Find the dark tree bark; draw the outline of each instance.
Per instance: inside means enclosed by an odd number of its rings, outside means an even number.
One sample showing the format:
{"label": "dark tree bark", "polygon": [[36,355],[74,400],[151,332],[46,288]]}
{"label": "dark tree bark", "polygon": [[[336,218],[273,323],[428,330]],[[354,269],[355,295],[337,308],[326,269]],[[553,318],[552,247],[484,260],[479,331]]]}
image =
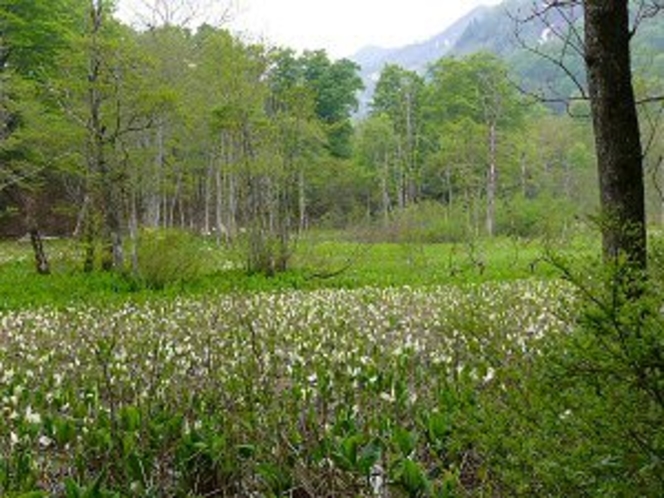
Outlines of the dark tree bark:
{"label": "dark tree bark", "polygon": [[35,228],[31,228],[29,232],[32,247],[34,252],[36,269],[39,274],[46,275],[50,274],[50,267],[39,231]]}
{"label": "dark tree bark", "polygon": [[588,87],[594,127],[601,197],[603,247],[605,259],[610,262],[622,257],[636,270],[646,270],[646,235],[642,147],[631,73],[630,46],[631,33],[629,23],[628,0],[584,0],[585,34],[585,56],[588,78]]}
{"label": "dark tree bark", "polygon": [[25,197],[25,215],[26,223],[35,259],[35,267],[38,273],[44,275],[50,274],[50,265],[44,249],[42,238],[39,229],[37,220],[38,216],[36,209],[36,201],[30,192]]}

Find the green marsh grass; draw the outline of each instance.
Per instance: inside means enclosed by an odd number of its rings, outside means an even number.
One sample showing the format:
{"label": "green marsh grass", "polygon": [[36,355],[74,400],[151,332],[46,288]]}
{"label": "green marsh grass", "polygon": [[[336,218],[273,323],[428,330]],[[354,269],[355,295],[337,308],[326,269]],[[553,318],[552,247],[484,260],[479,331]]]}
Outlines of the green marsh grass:
{"label": "green marsh grass", "polygon": [[564,243],[554,243],[503,238],[460,244],[363,243],[350,241],[344,233],[329,233],[306,236],[297,245],[291,270],[273,278],[246,274],[241,267],[242,257],[233,250],[218,246],[212,241],[202,239],[194,246],[190,237],[186,240],[188,247],[168,250],[174,261],[164,265],[164,272],[152,263],[158,259],[148,251],[164,256],[157,245],[147,246],[145,273],[134,276],[129,269],[125,274],[101,273],[86,274],[81,271],[82,258],[75,242],[63,240],[46,241],[46,249],[52,264],[52,275],[38,276],[34,270],[29,244],[25,242],[7,241],[0,243],[0,309],[15,309],[48,305],[64,306],[75,303],[121,302],[125,300],[141,301],[184,295],[204,295],[213,293],[275,291],[286,289],[357,288],[367,286],[381,287],[450,285],[536,278],[555,278],[556,272],[545,261],[546,251],[554,251],[578,258],[583,258],[598,251],[598,242],[588,237],[578,237]]}

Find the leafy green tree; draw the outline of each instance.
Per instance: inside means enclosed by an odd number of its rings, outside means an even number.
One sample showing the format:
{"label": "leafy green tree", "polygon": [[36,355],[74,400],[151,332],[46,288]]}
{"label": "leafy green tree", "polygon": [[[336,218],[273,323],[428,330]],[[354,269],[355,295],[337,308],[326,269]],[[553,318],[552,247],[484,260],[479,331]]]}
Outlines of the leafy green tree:
{"label": "leafy green tree", "polygon": [[194,180],[190,177],[194,169],[201,166],[194,160],[197,156],[193,149],[205,147],[208,130],[200,131],[205,110],[194,83],[194,74],[196,63],[194,52],[194,43],[189,31],[177,26],[165,25],[140,33],[137,40],[137,50],[141,50],[146,70],[145,77],[152,88],[144,103],[150,106],[151,126],[135,138],[139,155],[135,158],[142,166],[133,170],[138,174],[133,183],[138,187],[135,211],[141,224],[148,227],[173,226],[178,206],[182,212],[187,186]]}
{"label": "leafy green tree", "polygon": [[351,140],[353,129],[350,120],[351,114],[358,106],[357,92],[362,89],[363,85],[358,73],[359,67],[349,59],[343,59],[332,62],[324,50],[306,51],[302,57],[304,79],[314,92],[316,104],[316,114],[326,126],[326,132],[328,139],[328,148],[333,157],[348,158],[352,155],[351,146]]}
{"label": "leafy green tree", "polygon": [[78,231],[83,237],[85,248],[84,267],[88,272],[98,267],[119,270],[124,267],[123,238],[126,231],[129,154],[127,149],[130,136],[150,126],[148,107],[152,100],[142,72],[143,62],[137,54],[133,32],[112,18],[112,2],[89,0],[77,12],[79,23],[77,31],[72,34],[72,52],[59,58],[58,73],[51,86],[51,94],[74,124],[79,126],[84,137],[79,145],[84,160],[80,173],[81,192]]}
{"label": "leafy green tree", "polygon": [[26,128],[39,113],[52,113],[53,109],[44,107],[41,93],[57,66],[57,55],[67,47],[72,20],[68,13],[69,4],[67,0],[59,0],[49,3],[20,0],[7,0],[0,8],[0,140],[3,146],[3,179],[0,187],[5,187],[38,177],[43,164],[34,164],[30,161],[20,159],[25,151],[21,152],[20,138],[16,138],[11,145],[5,142],[12,134]]}
{"label": "leafy green tree", "polygon": [[425,184],[425,193],[444,202],[452,210],[459,212],[465,211],[465,219],[458,221],[466,224],[466,232],[472,234],[480,234],[482,200],[485,182],[486,145],[482,139],[485,135],[483,126],[468,118],[460,118],[454,121],[440,123],[436,127],[437,139],[434,149],[427,154],[425,166],[426,175]]}
{"label": "leafy green tree", "polygon": [[[70,37],[75,24],[76,3],[68,0],[56,0],[48,3],[17,0],[8,0],[0,5],[0,195],[7,199],[7,205],[16,206],[22,214],[24,227],[36,241],[40,231],[53,216],[44,216],[53,206],[52,198],[63,194],[62,173],[74,153],[68,149],[70,130],[64,121],[61,109],[48,98],[50,85],[58,68],[58,56],[70,48]],[[48,190],[49,196],[40,195]]]}
{"label": "leafy green tree", "polygon": [[430,68],[430,82],[427,88],[426,107],[427,121],[432,124],[434,137],[441,132],[435,129],[443,124],[468,119],[479,126],[477,140],[486,144],[485,165],[485,181],[484,196],[486,207],[485,230],[488,235],[493,235],[495,231],[496,202],[498,193],[499,156],[502,134],[520,125],[523,118],[523,109],[518,92],[509,82],[504,64],[495,56],[481,52],[464,59],[441,59]]}
{"label": "leafy green tree", "polygon": [[378,195],[373,203],[377,204],[384,226],[388,224],[396,195],[395,189],[396,149],[397,139],[392,120],[385,114],[374,114],[358,125],[355,152],[359,163],[369,174],[377,188]]}
{"label": "leafy green tree", "polygon": [[77,10],[75,0],[55,0],[48,2],[43,2],[24,0],[5,0],[0,8],[0,71],[10,70],[27,78],[40,79],[47,77],[54,68],[57,55],[68,47],[68,32],[74,25],[72,12]]}
{"label": "leafy green tree", "polygon": [[269,72],[270,100],[271,117],[276,126],[280,148],[280,155],[283,159],[284,168],[292,177],[291,181],[297,184],[297,216],[299,229],[304,230],[308,224],[307,207],[311,180],[317,178],[316,171],[321,165],[320,158],[324,156],[325,135],[321,121],[317,118],[315,94],[304,79],[304,69],[292,50],[278,50],[271,54],[272,68]]}
{"label": "leafy green tree", "polygon": [[421,158],[419,153],[420,137],[422,130],[421,105],[424,81],[416,72],[406,70],[396,65],[387,65],[383,70],[377,84],[371,107],[374,114],[384,114],[391,119],[398,140],[396,153],[401,165],[401,181],[398,197],[399,206],[403,208],[416,200],[421,189],[420,180]]}

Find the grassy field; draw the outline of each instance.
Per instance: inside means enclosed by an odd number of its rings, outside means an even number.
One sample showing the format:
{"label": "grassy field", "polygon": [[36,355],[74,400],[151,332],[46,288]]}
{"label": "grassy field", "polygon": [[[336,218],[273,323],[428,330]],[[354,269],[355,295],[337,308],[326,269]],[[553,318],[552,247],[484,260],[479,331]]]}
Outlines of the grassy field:
{"label": "grassy field", "polygon": [[[78,248],[71,241],[51,240],[46,242],[46,249],[52,264],[52,275],[38,276],[34,269],[29,243],[24,241],[8,241],[0,243],[0,310],[15,309],[48,305],[59,306],[81,303],[139,301],[186,295],[205,295],[213,293],[270,291],[297,289],[346,288],[404,286],[428,286],[556,277],[557,273],[547,262],[547,253],[583,258],[596,253],[598,246],[597,241],[580,237],[562,244],[503,239],[463,244],[373,244],[344,241],[338,234],[324,234],[299,241],[293,257],[292,270],[273,278],[246,274],[241,268],[244,261],[238,253],[210,242],[198,241],[195,247],[145,258],[151,265],[158,264],[172,269],[154,271],[165,273],[164,281],[155,288],[138,279],[110,273],[85,274],[80,270],[82,257]],[[197,266],[195,271],[186,271],[191,260]]]}

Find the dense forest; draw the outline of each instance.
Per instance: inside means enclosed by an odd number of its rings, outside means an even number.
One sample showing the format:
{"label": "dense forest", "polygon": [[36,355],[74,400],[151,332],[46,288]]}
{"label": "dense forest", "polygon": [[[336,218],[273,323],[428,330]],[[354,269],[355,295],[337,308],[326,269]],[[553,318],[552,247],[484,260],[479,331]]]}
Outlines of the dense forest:
{"label": "dense forest", "polygon": [[[179,25],[154,3],[161,24],[132,28],[115,21],[110,3],[60,0],[46,4],[12,0],[2,8],[2,51],[0,227],[4,236],[20,236],[35,228],[47,235],[74,235],[87,244],[86,267],[95,266],[95,244],[106,245],[108,265],[125,266],[123,240],[136,241],[143,228],[180,227],[231,242],[241,233],[254,238],[255,253],[249,264],[269,271],[286,266],[290,239],[308,227],[341,228],[374,226],[374,235],[385,240],[457,241],[480,236],[511,235],[522,237],[563,234],[596,209],[598,195],[588,106],[575,100],[572,79],[548,59],[566,47],[554,36],[545,44],[536,22],[515,25],[500,9],[503,20],[472,21],[458,41],[458,55],[441,58],[419,73],[390,63],[382,69],[366,116],[356,115],[360,68],[348,59],[331,60],[323,50],[304,52],[246,42],[221,27],[203,25],[194,30]],[[662,140],[657,106],[645,107],[643,126],[648,139],[650,221],[657,224],[664,216],[660,194]],[[638,56],[648,70],[639,75],[638,88],[644,96],[661,85],[663,75],[655,60],[660,56],[661,26],[644,23]],[[582,74],[579,58],[568,57],[569,73]]]}

